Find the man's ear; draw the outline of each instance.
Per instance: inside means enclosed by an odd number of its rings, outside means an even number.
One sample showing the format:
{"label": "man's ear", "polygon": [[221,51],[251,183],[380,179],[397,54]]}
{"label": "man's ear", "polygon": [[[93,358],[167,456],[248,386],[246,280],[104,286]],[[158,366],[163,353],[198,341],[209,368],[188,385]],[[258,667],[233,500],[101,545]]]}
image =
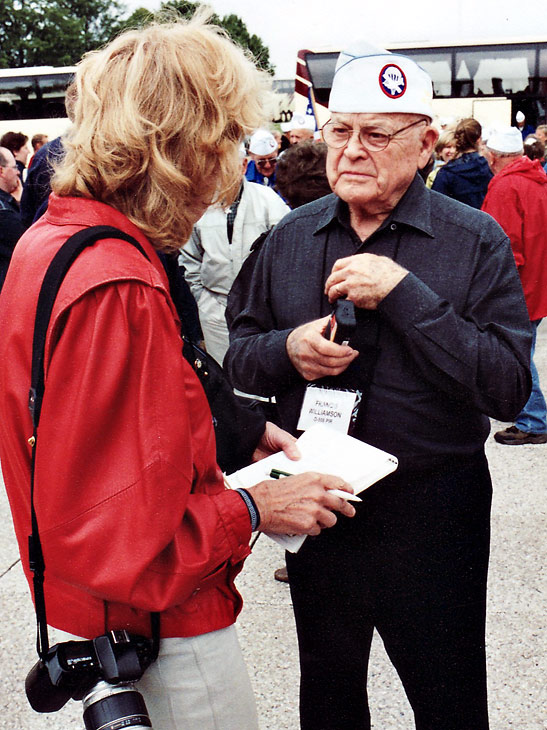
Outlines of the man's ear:
{"label": "man's ear", "polygon": [[430,159],[439,136],[439,134],[437,130],[431,126],[428,126],[423,134],[421,141],[421,147],[418,162],[418,168],[423,169],[427,164]]}

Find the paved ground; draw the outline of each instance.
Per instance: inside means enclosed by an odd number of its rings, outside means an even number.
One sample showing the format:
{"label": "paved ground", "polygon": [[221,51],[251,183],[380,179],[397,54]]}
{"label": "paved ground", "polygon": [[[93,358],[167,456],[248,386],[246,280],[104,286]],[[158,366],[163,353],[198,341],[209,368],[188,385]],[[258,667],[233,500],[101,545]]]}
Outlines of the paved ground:
{"label": "paved ground", "polygon": [[[547,585],[545,527],[547,507],[547,445],[516,447],[499,446],[490,438],[487,444],[494,484],[493,527],[488,620],[489,684],[492,730],[546,730],[547,726]],[[239,621],[239,632],[257,696],[263,730],[297,730],[298,669],[295,636],[288,587],[273,580],[273,571],[283,563],[283,553],[277,545],[262,536],[238,582],[247,604]],[[38,715],[28,707],[23,689],[24,677],[34,662],[34,615],[18,558],[5,491],[0,490],[0,728],[8,730],[80,730],[83,726],[80,707],[72,702],[55,715]],[[375,641],[370,670],[370,695],[374,728],[378,730],[409,730],[413,728],[412,715],[396,675],[387,661],[380,641]],[[537,360],[544,387],[547,391],[547,326],[544,322],[539,331]],[[501,425],[493,422],[493,431]]]}

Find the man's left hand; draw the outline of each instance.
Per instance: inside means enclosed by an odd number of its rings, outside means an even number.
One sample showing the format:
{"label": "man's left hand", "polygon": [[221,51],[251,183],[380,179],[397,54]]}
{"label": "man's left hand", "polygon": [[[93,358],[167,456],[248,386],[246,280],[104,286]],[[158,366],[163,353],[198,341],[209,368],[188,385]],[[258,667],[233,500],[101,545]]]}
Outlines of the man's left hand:
{"label": "man's left hand", "polygon": [[252,459],[255,462],[282,450],[290,460],[298,460],[301,455],[296,444],[296,438],[286,431],[280,428],[267,420],[265,430],[253,454]]}
{"label": "man's left hand", "polygon": [[374,254],[364,253],[336,260],[325,286],[325,292],[331,302],[344,296],[358,307],[365,309],[376,309],[378,305],[402,280],[409,272],[391,259],[387,257]]}

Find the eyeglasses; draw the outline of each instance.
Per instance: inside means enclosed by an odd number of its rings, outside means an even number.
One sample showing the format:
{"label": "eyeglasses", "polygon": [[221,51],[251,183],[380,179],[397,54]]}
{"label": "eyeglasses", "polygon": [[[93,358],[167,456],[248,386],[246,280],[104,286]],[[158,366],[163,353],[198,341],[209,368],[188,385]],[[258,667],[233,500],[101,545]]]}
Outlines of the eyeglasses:
{"label": "eyeglasses", "polygon": [[255,161],[256,165],[260,168],[265,167],[270,165],[274,167],[277,163],[277,157],[273,158],[259,159]]}
{"label": "eyeglasses", "polygon": [[353,134],[358,134],[359,141],[363,147],[369,151],[380,151],[385,149],[389,144],[393,137],[414,126],[423,123],[428,123],[428,119],[421,119],[410,124],[390,134],[380,128],[372,127],[363,127],[357,130],[347,126],[342,123],[331,120],[324,125],[321,130],[323,141],[330,147],[337,149],[345,147]]}
{"label": "eyeglasses", "polygon": [[19,169],[17,165],[10,165],[0,164],[0,167],[2,167],[18,171]]}

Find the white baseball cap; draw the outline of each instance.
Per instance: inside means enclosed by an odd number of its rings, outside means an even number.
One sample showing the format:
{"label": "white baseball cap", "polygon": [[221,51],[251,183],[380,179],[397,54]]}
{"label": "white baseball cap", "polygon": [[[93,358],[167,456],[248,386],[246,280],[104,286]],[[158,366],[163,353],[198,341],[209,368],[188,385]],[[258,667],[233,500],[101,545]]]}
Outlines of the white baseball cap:
{"label": "white baseball cap", "polygon": [[374,46],[366,42],[357,42],[339,55],[330,96],[329,110],[342,113],[403,113],[422,114],[433,120],[432,100],[433,96],[431,79],[427,73],[410,58]]}
{"label": "white baseball cap", "polygon": [[249,152],[260,156],[272,154],[278,150],[278,145],[272,134],[266,130],[258,130],[250,137],[249,148]]}
{"label": "white baseball cap", "polygon": [[497,152],[509,154],[523,153],[523,141],[521,131],[514,127],[499,127],[490,134],[486,143],[487,148]]}
{"label": "white baseball cap", "polygon": [[517,123],[520,123],[524,121],[525,120],[525,116],[523,112],[519,110],[516,114],[516,119]]}
{"label": "white baseball cap", "polygon": [[314,132],[316,128],[315,119],[312,115],[307,114],[295,113],[289,122],[280,124],[281,130],[285,132],[297,129],[306,129]]}

